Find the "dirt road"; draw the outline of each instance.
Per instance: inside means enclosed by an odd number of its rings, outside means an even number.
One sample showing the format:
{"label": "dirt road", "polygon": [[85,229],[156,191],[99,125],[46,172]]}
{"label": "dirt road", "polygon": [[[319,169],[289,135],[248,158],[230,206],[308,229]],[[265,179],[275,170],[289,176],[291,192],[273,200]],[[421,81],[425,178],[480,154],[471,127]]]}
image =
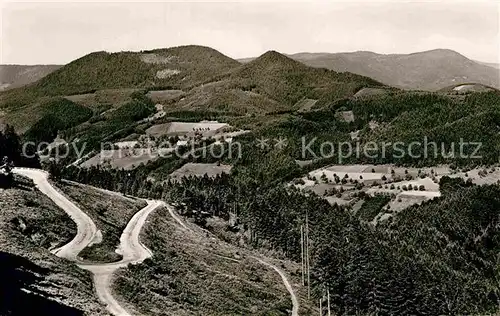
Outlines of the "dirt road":
{"label": "dirt road", "polygon": [[292,286],[284,272],[276,266],[259,258],[255,257],[253,257],[254,259],[258,261],[262,264],[267,266],[275,270],[280,276],[281,277],[284,284],[291,297],[292,303],[292,316],[298,316],[299,304],[299,302],[296,296]]}
{"label": "dirt road", "polygon": [[[151,212],[160,207],[166,207],[173,218],[183,229],[193,232],[175,212],[173,207],[161,201],[155,201],[147,200],[147,206],[136,213],[128,223],[120,238],[120,243],[116,252],[122,255],[122,260],[114,263],[96,264],[86,264],[81,262],[78,257],[78,253],[91,244],[99,239],[96,226],[90,217],[55,189],[48,181],[48,172],[36,169],[14,168],[14,173],[22,175],[33,180],[37,188],[68,214],[77,225],[77,235],[67,244],[51,252],[57,256],[77,263],[80,268],[85,269],[93,273],[93,279],[98,297],[106,306],[107,310],[113,315],[126,316],[132,315],[113,297],[111,286],[113,273],[118,269],[125,267],[129,264],[137,264],[152,256],[152,252],[139,241],[141,230]],[[283,271],[274,265],[259,258],[253,257],[257,261],[275,270],[280,276],[287,290],[290,294],[292,302],[292,316],[298,316],[299,303],[292,286]]]}
{"label": "dirt road", "polygon": [[[290,295],[292,302],[292,311],[291,316],[298,316],[299,308],[300,305],[294,290],[285,272],[276,266],[260,258],[253,256],[250,257],[254,259],[260,263],[266,266],[275,270],[281,277],[282,281]],[[166,205],[169,212],[172,217],[181,227],[181,228],[196,234],[196,232],[184,224],[183,220],[176,214],[174,209],[171,205]],[[231,258],[230,260],[235,260]]]}
{"label": "dirt road", "polygon": [[160,201],[147,201],[148,205],[134,215],[127,225],[120,238],[120,244],[116,252],[123,256],[122,260],[118,262],[105,264],[80,264],[77,266],[92,272],[94,276],[94,282],[98,298],[107,305],[108,311],[114,315],[121,315],[119,316],[131,315],[113,296],[111,287],[113,274],[117,269],[126,267],[129,264],[137,264],[152,256],[152,252],[140,242],[139,238],[141,230],[146,221],[150,213],[159,207],[165,204]]}
{"label": "dirt road", "polygon": [[98,297],[103,303],[107,305],[107,309],[111,314],[123,316],[130,315],[112,295],[111,284],[112,276],[115,271],[120,268],[125,267],[129,264],[134,264],[139,263],[152,256],[152,252],[140,243],[139,236],[143,225],[144,225],[149,214],[160,206],[165,206],[164,202],[158,201],[147,201],[147,206],[135,214],[127,225],[120,238],[120,244],[117,250],[123,257],[122,261],[106,264],[85,264],[80,261],[78,257],[78,253],[97,239],[97,230],[95,225],[91,218],[54,188],[48,181],[48,174],[41,170],[33,169],[15,168],[14,172],[29,178],[33,180],[37,188],[52,200],[57,205],[65,211],[77,225],[77,235],[67,244],[51,252],[59,257],[67,259],[77,263],[79,267],[90,271],[95,275],[93,279]]}
{"label": "dirt road", "polygon": [[90,217],[82,211],[54,188],[48,181],[48,174],[44,171],[37,169],[14,168],[13,172],[32,179],[38,189],[47,196],[58,206],[66,212],[77,225],[77,234],[69,243],[59,248],[52,250],[51,252],[59,257],[74,261],[78,260],[77,255],[86,247],[90,244],[97,241],[98,239],[96,226]]}

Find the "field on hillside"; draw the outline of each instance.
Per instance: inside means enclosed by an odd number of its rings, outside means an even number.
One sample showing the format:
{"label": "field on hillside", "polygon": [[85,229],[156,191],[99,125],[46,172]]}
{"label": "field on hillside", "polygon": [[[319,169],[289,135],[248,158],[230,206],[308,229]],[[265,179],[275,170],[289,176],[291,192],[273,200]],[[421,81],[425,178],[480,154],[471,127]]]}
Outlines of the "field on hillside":
{"label": "field on hillside", "polygon": [[[373,196],[381,195],[391,197],[384,208],[384,212],[399,212],[413,205],[441,196],[439,181],[444,176],[462,179],[478,185],[495,184],[500,181],[500,169],[494,166],[486,168],[478,168],[462,170],[453,169],[446,165],[441,165],[423,168],[397,167],[393,165],[336,165],[315,170],[310,172],[300,180],[294,180],[295,186],[308,192],[312,192],[323,197],[332,204],[354,206],[359,200],[358,196],[361,192]],[[381,214],[387,220],[387,214]]]}
{"label": "field on hillside", "polygon": [[181,156],[186,152],[187,148],[197,148],[206,146],[206,142],[212,140],[217,144],[230,143],[233,138],[249,132],[245,130],[236,130],[226,123],[221,123],[214,121],[202,121],[200,122],[172,122],[154,125],[144,131],[145,134],[130,134],[118,142],[114,143],[116,149],[110,149],[102,150],[96,154],[82,162],[80,166],[86,168],[97,165],[118,169],[122,169],[130,170],[154,161],[160,158],[168,158],[177,154]]}
{"label": "field on hillside", "polygon": [[204,137],[213,136],[217,133],[217,131],[225,127],[228,127],[229,125],[225,123],[221,123],[214,121],[204,121],[200,122],[172,122],[153,126],[146,130],[147,134],[155,137],[166,136],[193,136],[197,132],[201,133]]}
{"label": "field on hillside", "polygon": [[139,199],[125,197],[119,194],[107,192],[99,189],[70,182],[65,181],[60,183],[55,184],[64,194],[90,216],[95,223],[100,233],[102,241],[83,250],[79,255],[84,260],[92,262],[109,262],[121,260],[121,256],[115,252],[119,243],[120,236],[127,224],[134,214],[142,208],[146,206],[146,202]]}
{"label": "field on hillside", "polygon": [[121,89],[107,89],[99,90],[93,93],[70,95],[64,97],[73,102],[78,104],[83,105],[92,109],[98,109],[106,105],[112,105],[116,107],[125,103],[131,101],[130,95],[139,89],[127,88],[123,88]]}
{"label": "field on hillside", "polygon": [[312,192],[324,197],[330,204],[347,205],[354,206],[359,200],[358,195],[362,193],[372,196],[382,195],[391,197],[387,210],[400,211],[414,204],[419,204],[423,202],[440,196],[438,181],[444,175],[452,175],[452,170],[447,166],[437,166],[433,168],[405,168],[392,165],[336,165],[318,169],[310,172],[300,180],[294,180],[295,186],[308,192]]}
{"label": "field on hillside", "polygon": [[46,196],[37,191],[29,181],[15,177],[23,183],[21,187],[4,190],[0,189],[0,277],[1,281],[0,288],[0,315],[29,315],[35,310],[44,315],[78,315],[82,312],[91,315],[108,315],[94,293],[90,274],[64,259],[58,258],[48,250],[61,246],[71,240],[76,233],[76,224]]}
{"label": "field on hillside", "polygon": [[295,109],[298,111],[307,111],[311,110],[318,100],[310,99],[304,99],[299,101],[294,105],[294,109]]}
{"label": "field on hillside", "polygon": [[177,100],[184,96],[185,92],[181,90],[152,90],[154,91],[149,91],[147,95],[153,102],[158,103],[169,103]]}
{"label": "field on hillside", "polygon": [[169,157],[174,152],[174,148],[153,149],[149,148],[130,148],[126,145],[131,145],[127,142],[124,146],[128,148],[123,148],[111,150],[103,150],[80,164],[80,167],[86,168],[99,165],[108,166],[112,168],[129,170],[157,159],[161,157]]}
{"label": "field on hillside", "polygon": [[209,177],[214,177],[223,173],[230,173],[232,167],[229,165],[219,165],[215,163],[211,164],[205,163],[207,164],[201,163],[187,163],[180,168],[176,170],[169,175],[169,178],[175,181],[179,180],[183,177],[195,176],[200,177],[206,175]]}

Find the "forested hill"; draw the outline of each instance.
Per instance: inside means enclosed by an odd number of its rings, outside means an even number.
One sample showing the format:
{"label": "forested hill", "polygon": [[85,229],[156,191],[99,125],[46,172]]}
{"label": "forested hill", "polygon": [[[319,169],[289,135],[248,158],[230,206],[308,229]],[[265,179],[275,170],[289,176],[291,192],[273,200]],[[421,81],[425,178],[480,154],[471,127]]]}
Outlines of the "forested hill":
{"label": "forested hill", "polygon": [[68,95],[108,88],[119,88],[167,86],[182,88],[190,87],[204,82],[214,76],[219,75],[239,66],[238,62],[211,48],[200,46],[182,46],[172,48],[138,52],[121,52],[117,53],[97,52],[87,55],[68,64],[37,82],[28,88],[42,95]]}
{"label": "forested hill", "polygon": [[370,78],[350,73],[339,73],[331,70],[309,67],[275,51],[269,51],[252,61],[236,69],[231,75],[230,79],[244,83],[248,90],[258,92],[289,105],[293,105],[302,98],[319,99],[320,103],[326,104],[338,99],[354,95],[360,88],[371,86],[383,86],[380,83]]}
{"label": "forested hill", "polygon": [[201,109],[208,109],[219,112],[223,111],[242,114],[253,114],[299,110],[300,106],[294,107],[302,100],[311,99],[319,107],[328,105],[339,99],[353,96],[356,92],[365,87],[383,87],[381,84],[369,78],[349,73],[338,73],[334,71],[309,67],[302,64],[274,51],[269,51],[250,63],[239,66],[212,81],[188,91],[185,97],[175,104],[184,110],[189,111]]}
{"label": "forested hill", "polygon": [[408,54],[378,54],[370,52],[361,52],[326,54],[297,54],[290,57],[315,67],[325,67],[338,71],[347,71],[371,77],[392,86],[408,89],[417,89],[433,91],[452,85],[471,82],[475,82],[498,88],[500,84],[500,74],[498,69],[475,62],[454,51],[445,49],[438,49],[423,52]]}

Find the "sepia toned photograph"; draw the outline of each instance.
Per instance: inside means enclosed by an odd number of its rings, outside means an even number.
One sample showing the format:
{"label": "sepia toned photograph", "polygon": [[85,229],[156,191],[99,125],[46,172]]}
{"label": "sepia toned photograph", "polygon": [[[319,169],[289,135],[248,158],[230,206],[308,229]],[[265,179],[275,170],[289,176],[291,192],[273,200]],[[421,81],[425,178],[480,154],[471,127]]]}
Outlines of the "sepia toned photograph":
{"label": "sepia toned photograph", "polygon": [[237,316],[313,316],[500,315],[500,1],[411,0],[167,1],[141,2],[115,1],[0,1],[0,316],[62,315],[77,316]]}

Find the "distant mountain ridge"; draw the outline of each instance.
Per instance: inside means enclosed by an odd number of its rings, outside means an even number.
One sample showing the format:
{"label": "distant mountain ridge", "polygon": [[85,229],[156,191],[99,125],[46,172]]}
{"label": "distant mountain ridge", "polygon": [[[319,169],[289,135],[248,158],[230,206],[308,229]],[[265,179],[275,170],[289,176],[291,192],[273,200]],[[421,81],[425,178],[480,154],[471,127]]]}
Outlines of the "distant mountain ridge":
{"label": "distant mountain ridge", "polygon": [[0,65],[0,91],[6,90],[23,86],[34,82],[42,78],[56,70],[62,67],[62,65]]}
{"label": "distant mountain ridge", "polygon": [[[499,70],[479,62],[474,61],[452,50],[446,49],[436,49],[428,51],[406,54],[378,54],[373,52],[365,51],[338,53],[302,53],[292,54],[288,56],[309,66],[330,69],[339,72],[350,72],[372,78],[385,84],[400,88],[435,91],[453,85],[474,82],[498,88],[500,84],[500,74]],[[250,62],[252,58],[240,59],[240,62]]]}
{"label": "distant mountain ridge", "polygon": [[[168,85],[179,86],[196,85],[212,76],[217,76],[238,67],[240,63],[247,63],[257,58],[246,58],[235,60],[209,47],[190,45],[139,52],[125,52],[115,53],[99,52],[91,53],[64,66],[60,65],[0,65],[0,91],[21,87],[38,81],[51,75],[49,80],[43,80],[37,85],[47,92],[51,89],[60,90],[89,90],[112,86],[141,86]],[[325,68],[339,72],[348,72],[372,78],[385,84],[400,88],[434,91],[454,85],[472,82],[500,88],[500,65],[493,63],[488,63],[472,60],[452,50],[446,49],[437,49],[428,51],[406,54],[379,54],[368,51],[332,53],[297,53],[286,56],[312,67]],[[77,80],[72,74],[78,68],[90,73]],[[156,72],[152,79],[148,72]],[[57,72],[63,66],[65,71]],[[56,86],[52,85],[55,81],[59,82]],[[73,87],[64,87],[69,83]],[[112,82],[118,80],[124,82]]]}

